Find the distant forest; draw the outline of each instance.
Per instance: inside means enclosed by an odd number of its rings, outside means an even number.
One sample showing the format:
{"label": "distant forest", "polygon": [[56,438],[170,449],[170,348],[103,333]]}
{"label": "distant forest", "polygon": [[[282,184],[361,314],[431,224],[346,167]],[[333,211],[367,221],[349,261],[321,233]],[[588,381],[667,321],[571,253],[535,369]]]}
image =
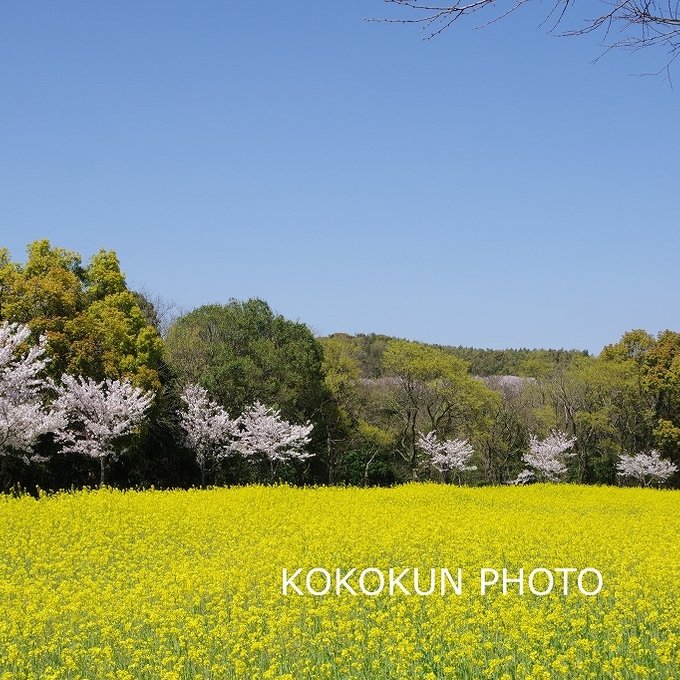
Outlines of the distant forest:
{"label": "distant forest", "polygon": [[[375,334],[315,336],[306,324],[284,318],[261,299],[227,300],[172,317],[160,297],[129,289],[115,251],[100,250],[85,264],[79,254],[41,240],[29,245],[25,262],[13,262],[7,249],[0,249],[0,319],[6,339],[21,325],[31,331],[25,345],[0,348],[0,361],[12,362],[43,342],[48,360],[40,377],[47,389],[41,395],[47,409],[57,392],[51,386],[69,376],[91,381],[120,380],[149,395],[150,405],[143,420],[106,461],[106,483],[122,487],[189,487],[200,483],[222,485],[258,483],[390,485],[412,480],[454,481],[474,485],[510,483],[521,478],[531,445],[558,433],[557,441],[574,443],[560,470],[561,481],[614,484],[632,483],[618,474],[621,457],[656,452],[665,460],[680,464],[680,333],[668,329],[655,335],[634,328],[592,357],[587,351],[556,349],[481,349],[427,344]],[[236,420],[256,403],[271,408],[287,423],[313,426],[304,454],[276,466],[263,455],[235,456],[225,446],[209,461],[197,455],[197,438],[186,431],[187,386],[206,398],[214,412]],[[0,386],[0,489],[56,489],[97,485],[104,477],[104,468],[76,446],[66,449],[49,433],[31,440],[12,435],[18,409],[15,385]],[[437,444],[466,453],[453,477],[427,453],[427,446]],[[671,487],[680,484],[677,473],[667,481]]]}
{"label": "distant forest", "polygon": [[[430,346],[457,357],[468,364],[470,373],[477,376],[508,375],[523,376],[533,376],[537,366],[568,366],[576,356],[589,356],[588,350],[540,349],[482,349],[470,347],[429,344]],[[372,333],[353,336],[342,333],[334,333],[331,338],[344,338],[356,346],[356,356],[360,365],[362,378],[379,378],[382,374],[382,357],[385,349],[390,342],[401,338]],[[322,343],[325,338],[321,337],[319,339]],[[417,343],[425,346],[429,343]]]}

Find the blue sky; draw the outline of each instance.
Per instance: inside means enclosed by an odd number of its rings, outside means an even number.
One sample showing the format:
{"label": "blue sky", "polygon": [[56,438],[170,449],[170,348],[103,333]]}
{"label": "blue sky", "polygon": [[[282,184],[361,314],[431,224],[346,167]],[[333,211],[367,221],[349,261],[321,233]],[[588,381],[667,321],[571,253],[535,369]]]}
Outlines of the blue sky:
{"label": "blue sky", "polygon": [[[550,37],[539,25],[547,6],[536,4],[482,30],[465,23],[426,43],[414,27],[368,23],[363,19],[390,13],[380,0],[274,2],[45,2],[5,2],[0,10],[0,224],[3,244],[21,261],[27,243],[40,237],[89,256],[101,247],[117,250],[131,286],[156,293],[186,309],[231,298],[261,297],[286,316],[307,322],[317,333],[374,331],[431,342],[489,347],[577,347],[596,352],[630,328],[680,329],[678,317],[680,218],[679,209],[680,93],[661,78],[636,77],[664,65],[664,52],[612,53],[593,65],[601,50],[596,39]],[[585,15],[572,13],[572,27]]]}

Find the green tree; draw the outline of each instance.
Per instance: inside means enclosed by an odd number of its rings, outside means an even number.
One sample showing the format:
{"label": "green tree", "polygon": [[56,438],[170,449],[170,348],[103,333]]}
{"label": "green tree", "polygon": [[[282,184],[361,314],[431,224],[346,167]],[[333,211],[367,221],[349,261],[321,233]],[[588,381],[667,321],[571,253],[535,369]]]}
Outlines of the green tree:
{"label": "green tree", "polygon": [[321,411],[326,441],[321,457],[326,467],[327,480],[330,485],[335,483],[346,461],[347,454],[352,451],[356,438],[357,424],[361,408],[361,377],[360,350],[352,337],[342,334],[336,334],[330,337],[318,339],[324,351],[322,366],[326,396]]}
{"label": "green tree", "polygon": [[392,415],[394,424],[397,429],[397,451],[412,478],[417,478],[420,464],[420,453],[417,444],[419,432],[436,431],[442,438],[459,437],[472,440],[486,428],[491,407],[499,400],[499,396],[469,374],[467,363],[443,350],[409,341],[396,340],[389,343],[383,355],[383,381],[387,399],[387,411]]}
{"label": "green tree", "polygon": [[145,389],[157,389],[160,384],[158,371],[162,358],[163,344],[159,334],[146,320],[140,307],[137,295],[128,289],[115,252],[102,250],[93,256],[87,266],[83,266],[80,255],[72,251],[52,246],[46,239],[29,244],[26,264],[12,263],[6,250],[0,251],[0,319],[28,324],[35,336],[46,334],[52,360],[48,371],[56,378],[63,373],[78,374],[98,380],[107,378],[128,380]]}
{"label": "green tree", "polygon": [[535,379],[514,377],[511,381],[498,376],[486,377],[484,383],[499,395],[499,399],[490,406],[488,413],[488,426],[477,438],[476,450],[487,480],[493,484],[500,484],[515,478],[524,467],[522,456],[527,450],[530,434],[543,429],[542,398]]}
{"label": "green tree", "polygon": [[295,422],[318,421],[319,411],[326,395],[322,369],[322,348],[306,325],[286,319],[274,313],[266,302],[258,299],[243,301],[232,300],[227,304],[202,306],[177,319],[169,328],[166,344],[168,362],[182,381],[200,384],[233,415],[237,415],[257,400],[280,409],[284,418]]}
{"label": "green tree", "polygon": [[652,448],[659,448],[676,463],[680,461],[680,333],[668,330],[663,331],[655,338],[645,331],[638,329],[624,334],[619,342],[608,346],[602,351],[602,357],[609,362],[617,361],[627,366],[634,376],[635,389],[639,402],[644,405],[644,409],[639,409],[644,416],[644,421],[640,422],[636,430],[636,441],[626,452],[633,453]]}
{"label": "green tree", "polygon": [[636,388],[635,374],[630,365],[626,362],[583,357],[558,374],[555,383],[555,395],[557,410],[563,414],[563,428],[576,437],[574,477],[580,482],[604,481],[610,483],[615,482],[615,464],[621,452],[630,448],[635,448],[641,431],[647,428],[646,422],[649,414],[645,402]]}

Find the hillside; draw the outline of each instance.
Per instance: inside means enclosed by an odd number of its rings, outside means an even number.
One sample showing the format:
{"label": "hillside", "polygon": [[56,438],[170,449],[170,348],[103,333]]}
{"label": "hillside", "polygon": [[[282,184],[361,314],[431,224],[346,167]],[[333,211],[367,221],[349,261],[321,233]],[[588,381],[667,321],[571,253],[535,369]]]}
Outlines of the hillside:
{"label": "hillside", "polygon": [[[563,363],[568,364],[576,356],[589,354],[586,350],[544,349],[486,349],[458,346],[450,346],[419,342],[418,344],[433,346],[457,356],[470,364],[470,373],[477,376],[506,375],[526,376],[535,375],[538,366],[553,366]],[[376,378],[381,376],[381,359],[388,342],[397,338],[374,333],[353,335],[342,333],[335,333],[328,337],[343,337],[355,343],[362,370],[362,378]]]}

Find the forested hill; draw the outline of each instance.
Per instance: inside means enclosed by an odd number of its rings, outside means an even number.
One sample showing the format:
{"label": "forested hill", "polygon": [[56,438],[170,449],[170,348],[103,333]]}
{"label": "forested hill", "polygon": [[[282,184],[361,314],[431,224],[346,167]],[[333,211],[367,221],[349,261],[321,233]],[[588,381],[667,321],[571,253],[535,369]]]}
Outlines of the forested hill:
{"label": "forested hill", "polygon": [[[449,352],[469,363],[471,374],[480,376],[501,375],[536,376],[559,364],[569,364],[575,356],[588,356],[588,350],[540,349],[483,349],[468,347],[439,345],[424,343],[416,343],[434,347]],[[388,342],[397,338],[378,334],[359,334],[355,336],[338,332],[328,337],[341,337],[355,344],[363,378],[375,378],[381,376],[381,359]]]}

